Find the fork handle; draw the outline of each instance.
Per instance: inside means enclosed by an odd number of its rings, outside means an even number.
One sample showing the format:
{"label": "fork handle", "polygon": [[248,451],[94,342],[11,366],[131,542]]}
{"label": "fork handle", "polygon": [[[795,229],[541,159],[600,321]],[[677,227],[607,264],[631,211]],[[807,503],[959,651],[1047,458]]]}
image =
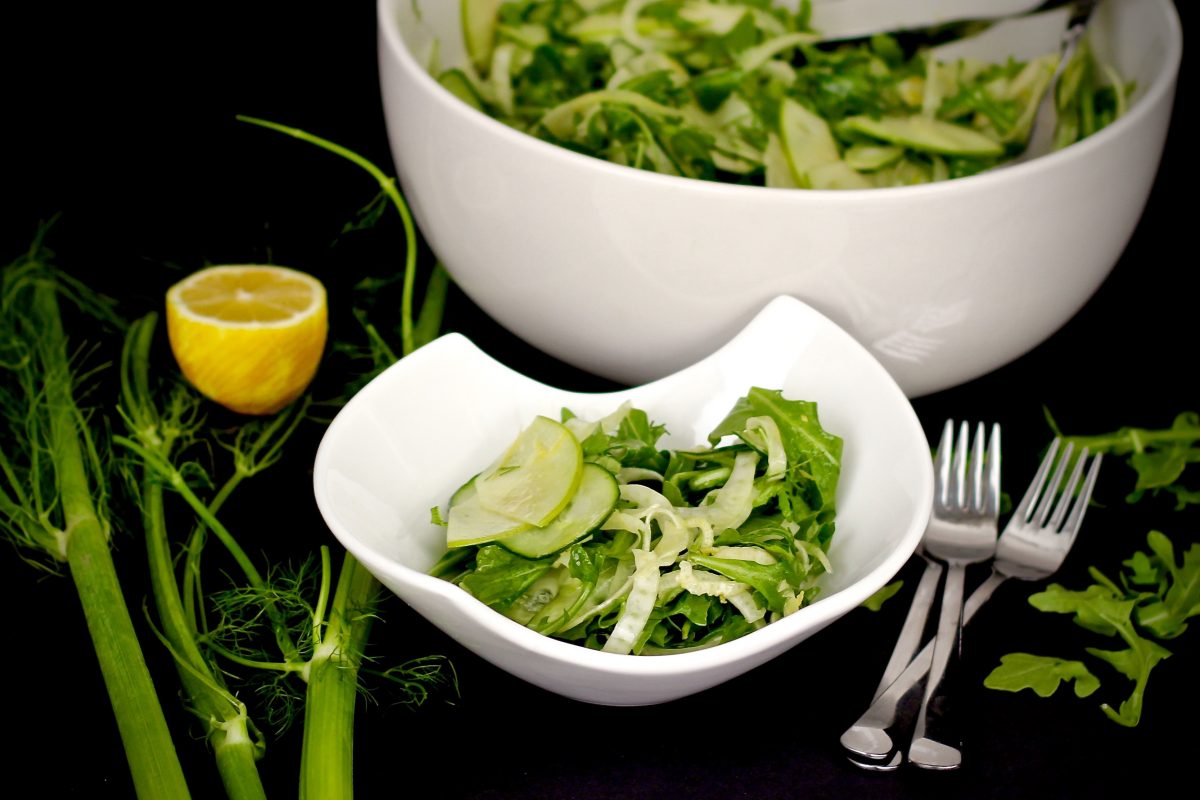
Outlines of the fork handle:
{"label": "fork handle", "polygon": [[937,589],[943,568],[941,563],[926,557],[926,565],[913,596],[910,607],[891,655],[872,700],[877,699],[899,676],[912,660],[918,649],[924,634],[929,612],[937,596]]}
{"label": "fork handle", "polygon": [[961,655],[961,642],[965,564],[951,564],[947,570],[929,677],[923,702],[919,712],[908,754],[909,761],[919,767],[938,770],[955,769],[961,765],[961,741],[954,728],[955,716],[949,707],[951,700],[956,694],[953,690]]}
{"label": "fork handle", "polygon": [[[874,761],[884,761],[894,757],[896,750],[896,732],[910,730],[921,696],[917,693],[922,690],[933,660],[933,642],[924,646],[895,681],[874,701],[856,722],[842,737],[842,744],[856,764],[866,757]],[[963,623],[967,624],[1008,576],[994,572],[973,592],[963,605]]]}
{"label": "fork handle", "polygon": [[[910,663],[921,642],[929,612],[937,596],[937,589],[943,569],[941,563],[925,557],[926,565],[913,596],[910,606],[896,643],[872,702],[874,705]],[[853,762],[867,769],[883,769],[887,766],[898,766],[897,751],[890,737],[884,732],[894,721],[900,700],[899,696],[894,704],[884,703],[875,709],[879,714],[861,719],[842,734],[841,743]],[[907,688],[901,694],[909,693]]]}

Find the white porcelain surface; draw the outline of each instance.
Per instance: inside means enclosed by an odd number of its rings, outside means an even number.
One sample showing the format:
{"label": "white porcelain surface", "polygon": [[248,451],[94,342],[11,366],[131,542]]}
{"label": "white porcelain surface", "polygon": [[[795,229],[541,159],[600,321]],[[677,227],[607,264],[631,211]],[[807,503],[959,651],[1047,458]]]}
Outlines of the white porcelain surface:
{"label": "white porcelain surface", "polygon": [[1180,23],[1170,0],[1105,3],[1093,23],[1096,49],[1138,86],[1129,113],[1107,129],[1061,152],[1015,167],[937,185],[837,192],[738,187],[647,173],[567,151],[512,130],[452,97],[424,70],[436,41],[441,65],[461,63],[457,2],[379,0],[379,53],[383,103],[396,169],[421,231],[465,293],[494,319],[536,347],[574,366],[631,385],[664,376],[703,356],[740,329],[768,299],[784,293],[801,298],[836,321],[872,350],[911,398],[981,376],[1029,351],[1069,320],[1098,288],[1118,260],[1143,210],[1163,148],[1182,48]]}
{"label": "white porcelain surface", "polygon": [[[927,440],[908,400],[880,363],[840,327],[799,300],[781,296],[768,303],[745,329],[715,353],[678,373],[624,392],[597,394],[570,393],[535,382],[496,362],[459,334],[446,335],[398,362],[353,397],[328,427],[315,458],[314,492],[321,513],[338,540],[396,595],[450,636],[486,660],[528,682],[577,700],[610,705],[642,705],[667,701],[709,688],[779,655],[853,609],[892,578],[912,554],[924,530],[932,500],[932,467]],[[599,417],[628,399],[670,430],[663,446],[695,446],[751,386],[782,390],[788,398],[816,401],[823,427],[844,438],[843,474],[839,484],[837,530],[829,553],[833,567],[816,602],[743,638],[704,650],[661,656],[614,655],[539,635],[490,609],[458,587],[425,574],[444,551],[444,529],[430,523],[430,508],[444,504],[452,491],[500,450],[536,413],[556,417],[564,406],[583,416]]]}

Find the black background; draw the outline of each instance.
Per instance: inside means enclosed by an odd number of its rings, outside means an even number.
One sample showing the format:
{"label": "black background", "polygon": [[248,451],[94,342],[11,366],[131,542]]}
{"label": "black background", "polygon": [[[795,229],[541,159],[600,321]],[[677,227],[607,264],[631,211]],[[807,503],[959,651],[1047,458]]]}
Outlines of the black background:
{"label": "black background", "polygon": [[[376,194],[372,181],[354,167],[313,147],[234,121],[235,113],[269,118],[329,138],[392,169],[378,97],[373,2],[262,2],[132,5],[9,4],[0,13],[0,257],[6,262],[27,248],[41,220],[60,214],[47,239],[61,266],[119,297],[130,315],[158,308],[166,285],[206,263],[269,261],[307,270],[325,279],[333,296],[335,336],[346,321],[336,305],[353,278],[401,270],[404,238],[392,215],[371,233],[339,237],[340,228]],[[374,631],[374,652],[385,660],[444,652],[457,667],[462,697],[438,697],[417,710],[395,705],[383,691],[358,715],[356,773],[361,797],[606,798],[676,795],[703,798],[988,796],[1095,797],[1161,790],[1187,771],[1188,739],[1172,732],[1196,719],[1200,633],[1186,632],[1151,677],[1142,724],[1129,730],[1105,720],[1097,703],[1124,699],[1125,681],[1093,663],[1104,686],[1089,700],[991,692],[978,685],[1002,654],[1019,649],[1081,658],[1086,645],[1108,646],[1060,617],[1038,613],[1025,602],[1031,587],[1010,584],[981,612],[968,635],[968,761],[956,774],[864,774],[843,760],[836,739],[869,699],[905,609],[898,600],[876,614],[861,609],[774,662],[714,690],[661,707],[618,709],[582,705],[530,688],[465,652],[393,599]],[[1187,54],[1179,81],[1175,118],[1158,180],[1139,227],[1113,274],[1076,318],[1037,350],[975,382],[913,401],[931,439],[946,417],[997,420],[1005,427],[1006,488],[1016,495],[1049,438],[1044,407],[1071,433],[1099,433],[1125,425],[1165,427],[1179,411],[1197,410],[1194,224],[1183,199],[1194,187],[1193,153],[1184,119],[1196,90],[1194,60]],[[35,574],[9,553],[0,555],[0,590],[8,634],[2,651],[10,776],[28,778],[44,796],[131,797],[131,786],[81,617],[68,583]],[[1161,497],[1131,507],[1123,502],[1134,474],[1114,459],[1106,466],[1086,531],[1057,580],[1081,589],[1091,564],[1113,575],[1152,527],[1167,531],[1181,546],[1197,540],[1197,512],[1176,513]],[[278,555],[332,542],[308,496],[310,458],[320,431],[307,429],[289,450],[290,460],[248,487],[230,513],[256,547]],[[505,333],[460,294],[452,293],[444,329],[463,331],[491,353],[533,377],[574,390],[607,389],[613,385],[550,360]],[[222,797],[210,758],[178,704],[170,665],[147,636],[147,647],[195,797]],[[261,769],[272,797],[295,795],[299,730],[271,744]],[[136,527],[116,534],[115,547],[136,614],[145,598]],[[1178,2],[1185,28],[1194,9]]]}

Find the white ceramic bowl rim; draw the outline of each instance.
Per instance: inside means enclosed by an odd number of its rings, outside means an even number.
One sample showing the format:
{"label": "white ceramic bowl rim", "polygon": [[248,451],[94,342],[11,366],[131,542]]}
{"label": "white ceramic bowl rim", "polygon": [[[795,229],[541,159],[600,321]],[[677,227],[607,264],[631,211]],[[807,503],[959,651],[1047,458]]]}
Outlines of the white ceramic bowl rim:
{"label": "white ceramic bowl rim", "polygon": [[864,195],[881,196],[901,202],[911,195],[952,191],[960,185],[983,186],[990,182],[1000,184],[1018,180],[1031,171],[1050,169],[1067,160],[1087,158],[1090,152],[1126,129],[1138,125],[1142,116],[1149,113],[1162,95],[1172,90],[1182,57],[1182,27],[1177,12],[1170,0],[1149,0],[1159,4],[1157,11],[1168,17],[1167,52],[1153,82],[1123,116],[1096,133],[1059,151],[1005,168],[949,180],[909,186],[837,190],[794,189],[737,185],[657,173],[617,164],[569,150],[518,131],[456,98],[420,65],[409,50],[399,29],[393,8],[405,0],[378,0],[378,27],[389,49],[406,69],[415,75],[416,81],[449,110],[487,128],[514,145],[532,150],[575,167],[651,183],[663,182],[668,186],[682,182],[699,192],[758,195],[765,191],[784,193],[792,197],[810,197],[824,203],[858,203]]}
{"label": "white ceramic bowl rim", "polygon": [[[540,634],[488,608],[459,587],[405,565],[372,548],[367,547],[332,514],[321,476],[328,472],[328,446],[340,417],[350,415],[364,394],[353,396],[335,417],[318,448],[314,464],[314,486],[317,503],[336,538],[373,574],[389,576],[425,595],[435,595],[453,607],[471,607],[478,622],[530,654],[559,664],[583,665],[622,677],[684,675],[709,670],[744,659],[776,647],[787,647],[796,627],[808,627],[810,620],[822,627],[858,606],[899,571],[913,554],[927,524],[928,511],[909,520],[893,551],[871,570],[846,587],[817,598],[813,603],[746,636],[710,648],[652,656],[635,656],[607,653]],[[493,367],[520,375],[491,357],[459,333],[449,333],[390,367],[389,371],[416,367],[426,359],[443,358],[448,349],[469,350],[474,360],[487,360]],[[731,347],[740,338],[749,335],[756,322],[773,314],[794,313],[799,308],[832,326],[832,322],[803,302],[789,296],[779,296],[767,305],[752,322],[724,346]],[[931,460],[926,471],[911,476],[916,508],[930,509],[933,495],[933,472]],[[899,387],[868,350],[846,334],[846,346],[857,349],[882,382],[889,385],[897,398],[907,403]],[[626,394],[629,390],[587,395],[594,398]],[[912,424],[920,426],[910,406]],[[658,382],[673,380],[668,375]],[[522,380],[537,383],[523,375]]]}

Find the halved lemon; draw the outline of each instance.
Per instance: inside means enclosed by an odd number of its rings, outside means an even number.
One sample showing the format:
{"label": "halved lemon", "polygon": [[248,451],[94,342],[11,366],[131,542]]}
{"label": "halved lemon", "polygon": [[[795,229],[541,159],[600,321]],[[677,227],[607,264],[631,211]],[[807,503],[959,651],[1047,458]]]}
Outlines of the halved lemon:
{"label": "halved lemon", "polygon": [[324,351],[328,330],[326,291],[322,283],[308,273],[273,265],[225,265],[201,269],[169,288],[166,298],[167,329],[171,348],[184,375],[200,393],[237,413],[263,415],[277,412],[298,398],[314,378]]}

